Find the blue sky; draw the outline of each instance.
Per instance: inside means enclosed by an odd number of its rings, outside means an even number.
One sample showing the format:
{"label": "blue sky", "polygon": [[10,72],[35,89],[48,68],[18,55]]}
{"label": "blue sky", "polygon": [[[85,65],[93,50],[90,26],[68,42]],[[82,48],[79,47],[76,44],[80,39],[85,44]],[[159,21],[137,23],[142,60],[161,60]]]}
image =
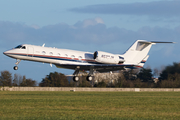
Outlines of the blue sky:
{"label": "blue sky", "polygon": [[52,68],[47,64],[38,63],[26,61],[22,61],[19,65],[19,70],[15,71],[12,69],[15,64],[16,60],[9,58],[3,54],[3,52],[20,44],[26,43],[27,44],[41,45],[45,42],[47,47],[53,47],[70,49],[93,52],[98,50],[114,53],[124,53],[127,49],[135,40],[140,39],[152,41],[171,41],[178,42],[175,44],[158,44],[152,47],[149,58],[145,66],[151,66],[151,68],[160,68],[163,66],[169,65],[180,60],[179,54],[180,48],[179,49],[180,27],[180,1],[176,0],[130,0],[126,1],[122,0],[93,0],[89,1],[81,0],[72,1],[68,0],[64,1],[54,0],[34,0],[28,1],[18,0],[14,1],[10,0],[0,0],[0,67],[0,71],[7,70],[14,74],[15,73],[22,75],[26,75],[27,78],[31,78],[39,82],[47,75],[51,72],[57,71],[66,74],[72,74],[73,70],[59,69],[54,66]]}

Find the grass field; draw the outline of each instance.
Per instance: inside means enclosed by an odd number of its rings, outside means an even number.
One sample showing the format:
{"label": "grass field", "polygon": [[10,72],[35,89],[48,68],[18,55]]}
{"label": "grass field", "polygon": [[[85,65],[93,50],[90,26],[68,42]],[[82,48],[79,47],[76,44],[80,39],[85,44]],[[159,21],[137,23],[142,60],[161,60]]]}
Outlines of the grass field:
{"label": "grass field", "polygon": [[113,119],[113,120],[120,119],[133,119],[137,120],[142,119],[142,120],[155,119],[159,120],[162,119],[172,120],[172,119],[176,120],[180,119],[180,92],[20,92],[0,91],[0,120],[7,119],[19,120],[20,119],[35,119],[40,120],[49,119],[53,120],[58,119],[95,119],[99,120],[100,119],[104,120]]}

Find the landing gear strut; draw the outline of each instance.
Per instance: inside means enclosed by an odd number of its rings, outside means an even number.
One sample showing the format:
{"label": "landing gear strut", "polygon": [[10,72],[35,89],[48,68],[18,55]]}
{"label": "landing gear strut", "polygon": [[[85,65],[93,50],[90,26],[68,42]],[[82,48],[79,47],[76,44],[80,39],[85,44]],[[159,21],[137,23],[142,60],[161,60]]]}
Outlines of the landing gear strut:
{"label": "landing gear strut", "polygon": [[90,69],[89,75],[86,77],[87,81],[92,81],[94,78],[93,74],[94,72],[94,66],[91,66]]}
{"label": "landing gear strut", "polygon": [[74,73],[72,74],[74,75],[73,80],[74,82],[78,82],[79,80],[79,76],[78,75],[80,67],[78,65],[77,68],[76,68]]}
{"label": "landing gear strut", "polygon": [[16,70],[18,69],[18,64],[19,64],[21,60],[19,59],[18,58],[16,64],[15,62],[16,66],[15,65],[13,69]]}

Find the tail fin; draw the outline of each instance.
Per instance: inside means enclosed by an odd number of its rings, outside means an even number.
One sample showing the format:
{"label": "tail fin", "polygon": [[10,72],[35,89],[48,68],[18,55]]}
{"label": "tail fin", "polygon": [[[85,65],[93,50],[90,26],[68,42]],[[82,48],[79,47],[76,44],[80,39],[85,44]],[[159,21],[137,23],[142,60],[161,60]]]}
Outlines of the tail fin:
{"label": "tail fin", "polygon": [[158,42],[154,41],[150,42],[143,40],[137,40],[124,54],[125,63],[123,64],[134,64],[140,67],[143,67],[145,63],[149,56],[148,54],[150,49],[153,44],[160,43],[174,43],[172,42]]}

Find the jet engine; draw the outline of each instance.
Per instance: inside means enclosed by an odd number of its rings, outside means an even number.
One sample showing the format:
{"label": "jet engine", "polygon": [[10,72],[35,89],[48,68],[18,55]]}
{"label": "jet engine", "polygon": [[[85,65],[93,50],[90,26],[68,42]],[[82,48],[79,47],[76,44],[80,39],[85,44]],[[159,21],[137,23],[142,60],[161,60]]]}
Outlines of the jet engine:
{"label": "jet engine", "polygon": [[122,56],[109,53],[100,51],[95,51],[94,54],[94,58],[96,62],[110,64],[119,64],[124,62],[124,58]]}

